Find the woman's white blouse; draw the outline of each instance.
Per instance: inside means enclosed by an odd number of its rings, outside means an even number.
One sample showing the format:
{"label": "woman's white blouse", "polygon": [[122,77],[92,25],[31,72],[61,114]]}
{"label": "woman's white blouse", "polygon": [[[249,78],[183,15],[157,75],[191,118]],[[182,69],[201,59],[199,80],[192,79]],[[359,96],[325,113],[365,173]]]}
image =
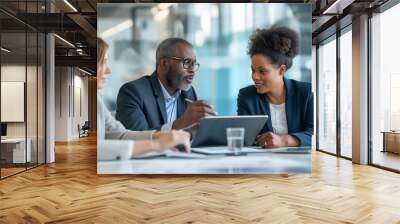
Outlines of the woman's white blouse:
{"label": "woman's white blouse", "polygon": [[275,104],[270,104],[270,109],[272,128],[273,126],[273,132],[280,135],[287,134],[288,134],[287,122],[285,106],[285,103],[277,105]]}
{"label": "woman's white blouse", "polygon": [[98,93],[97,98],[97,147],[98,151],[97,152],[98,160],[109,160],[120,159],[122,160],[129,159],[132,157],[134,145],[134,140],[151,140],[152,136],[155,131],[132,131],[128,130],[118,121],[111,115],[110,111],[106,108],[100,95]]}

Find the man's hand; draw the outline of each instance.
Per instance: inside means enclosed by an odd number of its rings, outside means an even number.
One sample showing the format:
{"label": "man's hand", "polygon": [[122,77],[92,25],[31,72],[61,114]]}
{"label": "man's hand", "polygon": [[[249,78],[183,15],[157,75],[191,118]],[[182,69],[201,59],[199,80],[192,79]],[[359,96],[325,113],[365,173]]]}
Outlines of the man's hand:
{"label": "man's hand", "polygon": [[191,129],[198,124],[201,119],[207,116],[213,116],[217,115],[212,105],[209,104],[202,100],[198,101],[195,101],[189,104],[188,108],[186,110],[182,116],[173,123],[172,128],[175,129]]}

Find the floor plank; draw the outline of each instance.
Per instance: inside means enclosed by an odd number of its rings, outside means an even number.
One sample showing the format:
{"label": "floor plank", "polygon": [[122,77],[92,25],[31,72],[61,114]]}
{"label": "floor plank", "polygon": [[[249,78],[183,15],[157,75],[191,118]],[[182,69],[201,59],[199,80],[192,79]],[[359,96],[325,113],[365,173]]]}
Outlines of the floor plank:
{"label": "floor plank", "polygon": [[56,143],[56,163],[39,167],[0,181],[0,223],[159,223],[400,223],[400,175],[369,166],[354,165],[350,161],[338,158],[319,152],[314,152],[312,160],[313,174],[291,175],[182,175],[178,176],[168,175],[151,176],[141,175],[106,175],[100,176],[96,174],[96,138],[91,137],[68,143]]}
{"label": "floor plank", "polygon": [[388,152],[374,151],[373,158],[373,160],[372,158],[374,164],[386,167],[397,170],[400,170],[400,154],[392,153],[393,152]]}

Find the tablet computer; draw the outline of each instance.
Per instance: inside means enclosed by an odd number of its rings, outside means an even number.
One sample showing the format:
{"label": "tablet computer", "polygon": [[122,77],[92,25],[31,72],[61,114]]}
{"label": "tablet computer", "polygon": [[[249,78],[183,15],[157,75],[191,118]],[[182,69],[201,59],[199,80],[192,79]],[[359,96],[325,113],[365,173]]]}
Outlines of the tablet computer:
{"label": "tablet computer", "polygon": [[244,146],[250,146],[254,144],[256,136],[258,135],[264,126],[268,118],[268,115],[255,115],[253,116],[215,116],[203,118],[200,122],[196,133],[193,139],[191,146],[193,147],[216,146],[227,145],[226,129],[231,128],[240,127],[245,129],[244,140]]}

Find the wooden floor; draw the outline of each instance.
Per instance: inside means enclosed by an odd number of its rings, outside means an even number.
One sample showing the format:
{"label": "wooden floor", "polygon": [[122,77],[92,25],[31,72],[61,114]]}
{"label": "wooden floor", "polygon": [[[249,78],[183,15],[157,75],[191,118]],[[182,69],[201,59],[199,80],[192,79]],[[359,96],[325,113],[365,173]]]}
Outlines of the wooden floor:
{"label": "wooden floor", "polygon": [[57,144],[56,163],[39,167],[0,181],[0,223],[178,223],[374,223],[400,223],[400,175],[369,166],[352,165],[350,161],[341,159],[316,151],[313,156],[313,174],[295,175],[213,176],[209,175],[195,176],[97,176],[96,171],[96,145],[95,138],[85,138],[84,140],[65,144]]}
{"label": "wooden floor", "polygon": [[398,170],[400,170],[400,155],[391,152],[387,152],[375,151],[373,155],[373,163],[379,165],[393,169]]}
{"label": "wooden floor", "polygon": [[24,168],[3,168],[5,167],[1,168],[1,178],[3,178],[17,173],[25,171],[26,170],[25,166]]}
{"label": "wooden floor", "polygon": [[26,171],[28,169],[32,169],[38,166],[37,164],[28,164],[26,168],[24,164],[21,165],[18,165],[18,167],[11,167],[1,168],[1,178],[5,178],[12,175],[18,174],[18,173]]}

